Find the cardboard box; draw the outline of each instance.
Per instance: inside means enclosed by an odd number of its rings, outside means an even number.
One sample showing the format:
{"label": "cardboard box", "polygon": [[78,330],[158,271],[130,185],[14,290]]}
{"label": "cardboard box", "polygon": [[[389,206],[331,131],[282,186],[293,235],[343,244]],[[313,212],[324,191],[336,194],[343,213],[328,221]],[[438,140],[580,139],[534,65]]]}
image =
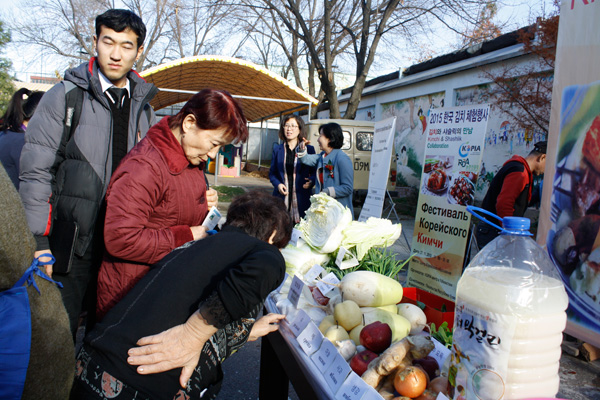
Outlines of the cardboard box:
{"label": "cardboard box", "polygon": [[[453,329],[454,317],[455,303],[451,301],[421,289],[412,287],[405,287],[403,290],[403,297],[401,303],[409,303],[417,305],[417,302],[424,303],[425,307],[424,312],[427,318],[427,323],[434,323],[436,327],[439,327],[444,321],[448,323],[449,328]],[[442,309],[446,309],[443,313]]]}

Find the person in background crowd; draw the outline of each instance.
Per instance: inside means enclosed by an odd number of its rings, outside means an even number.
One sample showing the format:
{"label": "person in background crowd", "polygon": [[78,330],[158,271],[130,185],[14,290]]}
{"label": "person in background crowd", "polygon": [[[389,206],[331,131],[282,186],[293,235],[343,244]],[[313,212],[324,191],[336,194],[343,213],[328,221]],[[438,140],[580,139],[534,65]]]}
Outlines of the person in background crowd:
{"label": "person in background crowd", "polygon": [[[547,141],[536,142],[533,149],[525,158],[516,155],[507,161],[494,177],[482,203],[482,208],[502,218],[509,216],[522,217],[530,203],[532,196],[533,175],[542,175],[545,169]],[[499,235],[499,230],[483,222],[479,222],[476,231],[477,246],[481,249],[492,240]]]}
{"label": "person in background crowd", "polygon": [[[21,157],[20,192],[25,207],[28,223],[37,241],[36,256],[50,252],[49,234],[61,234],[55,228],[58,220],[63,232],[77,223],[79,230],[75,242],[71,269],[68,274],[56,274],[55,279],[63,284],[62,295],[70,319],[72,332],[76,332],[85,297],[91,301],[95,300],[96,276],[103,252],[102,228],[104,196],[112,174],[123,157],[146,133],[156,120],[149,103],[159,89],[145,81],[131,68],[142,53],[147,28],[137,15],[127,10],[111,9],[96,17],[96,34],[92,39],[97,56],[76,68],[65,71],[65,80],[71,82],[81,94],[82,108],[79,122],[66,146],[61,146],[65,126],[66,84],[62,82],[56,85],[45,94],[29,124]],[[93,321],[94,304],[86,304],[89,319]],[[46,266],[47,275],[52,276],[54,266]]]}
{"label": "person in background crowd", "polygon": [[[305,123],[302,119],[294,115],[288,115],[282,119],[278,137],[284,142],[274,146],[269,174],[269,178],[274,188],[273,195],[283,199],[292,218],[292,223],[298,223],[305,215],[306,210],[310,207],[310,198],[315,182],[315,169],[299,162],[296,151],[297,147],[306,137]],[[307,154],[316,154],[313,146],[306,145]]]}
{"label": "person in background crowd", "polygon": [[146,274],[120,302],[116,304],[85,338],[83,346],[78,356],[75,382],[71,396],[72,400],[99,399],[214,399],[219,391],[223,375],[221,363],[246,343],[278,329],[277,323],[286,316],[278,314],[269,314],[256,319],[268,294],[280,285],[285,275],[285,261],[280,251],[289,241],[292,229],[289,215],[281,199],[257,191],[247,193],[235,198],[228,209],[227,221],[219,233],[181,247],[170,253]]}
{"label": "person in background crowd", "polygon": [[191,97],[176,116],[164,118],[149,130],[147,135],[124,159],[113,175],[106,196],[107,207],[104,231],[106,251],[98,276],[97,299],[97,318],[99,319],[130,290],[141,277],[148,272],[150,265],[159,261],[171,251],[188,242],[206,237],[206,229],[202,224],[208,212],[207,187],[204,167],[209,157],[214,159],[221,146],[237,141],[244,142],[248,136],[246,121],[240,105],[224,90],[205,89]]}
{"label": "person in background crowd", "polygon": [[307,153],[304,141],[298,151],[298,156],[304,164],[315,167],[317,167],[317,181],[315,189],[315,193],[324,192],[339,201],[340,203],[349,208],[353,215],[353,207],[352,200],[354,180],[354,174],[352,162],[348,156],[340,149],[343,145],[343,132],[341,126],[336,123],[327,123],[319,127],[319,134],[318,143],[322,153],[311,155]]}
{"label": "person in background crowd", "polygon": [[44,93],[39,91],[33,92],[25,88],[21,88],[14,93],[5,113],[2,117],[2,123],[0,127],[0,161],[6,170],[10,178],[18,191],[19,188],[19,162],[21,153],[25,139],[25,132],[28,124]]}

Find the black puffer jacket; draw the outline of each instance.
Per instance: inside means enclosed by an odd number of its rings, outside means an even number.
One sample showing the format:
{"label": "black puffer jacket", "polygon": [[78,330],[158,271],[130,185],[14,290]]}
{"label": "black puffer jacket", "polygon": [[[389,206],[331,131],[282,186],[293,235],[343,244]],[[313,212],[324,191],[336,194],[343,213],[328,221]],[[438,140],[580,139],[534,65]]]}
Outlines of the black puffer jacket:
{"label": "black puffer jacket", "polygon": [[[57,153],[63,132],[65,113],[65,86],[61,83],[57,84],[44,95],[29,124],[21,157],[20,194],[25,207],[28,224],[36,239],[38,250],[49,249],[47,236],[50,232],[52,218],[78,222],[80,229],[79,238],[75,248],[76,254],[83,256],[91,240],[99,210],[109,183],[112,166],[112,116],[107,98],[103,95],[98,75],[98,65],[93,59],[88,63],[67,71],[64,78],[85,90],[80,121],[65,150],[64,161]],[[132,89],[128,136],[128,151],[132,148],[155,122],[155,114],[151,111],[151,121],[144,110],[150,107],[148,103],[158,91],[154,85],[147,83],[133,70],[128,75]]]}

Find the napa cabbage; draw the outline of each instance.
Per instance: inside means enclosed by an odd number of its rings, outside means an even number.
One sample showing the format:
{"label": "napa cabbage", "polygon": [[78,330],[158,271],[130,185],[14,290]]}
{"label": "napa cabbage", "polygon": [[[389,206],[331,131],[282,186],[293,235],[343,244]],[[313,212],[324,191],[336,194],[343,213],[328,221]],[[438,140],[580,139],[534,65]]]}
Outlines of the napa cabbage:
{"label": "napa cabbage", "polygon": [[363,222],[353,221],[342,230],[343,238],[341,244],[345,249],[353,250],[358,260],[362,260],[371,247],[387,247],[391,245],[400,237],[401,231],[401,224],[392,224],[390,220],[372,217]]}

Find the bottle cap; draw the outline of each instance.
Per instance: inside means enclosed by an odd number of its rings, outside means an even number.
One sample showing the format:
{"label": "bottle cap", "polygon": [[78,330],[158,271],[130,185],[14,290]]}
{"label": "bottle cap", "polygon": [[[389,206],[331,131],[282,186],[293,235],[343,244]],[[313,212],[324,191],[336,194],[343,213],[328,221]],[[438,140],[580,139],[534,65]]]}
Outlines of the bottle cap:
{"label": "bottle cap", "polygon": [[521,231],[528,231],[530,227],[530,221],[528,218],[518,217],[504,217],[502,220],[503,227],[505,231],[510,231],[510,233]]}

